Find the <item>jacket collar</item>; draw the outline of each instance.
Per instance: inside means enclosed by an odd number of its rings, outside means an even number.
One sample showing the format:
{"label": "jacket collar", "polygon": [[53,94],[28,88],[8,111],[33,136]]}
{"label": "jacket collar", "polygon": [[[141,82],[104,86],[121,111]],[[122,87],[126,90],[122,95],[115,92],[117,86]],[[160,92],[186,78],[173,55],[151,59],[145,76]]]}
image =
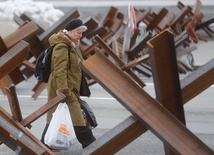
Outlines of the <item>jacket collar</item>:
{"label": "jacket collar", "polygon": [[69,46],[76,48],[78,45],[79,47],[79,42],[75,44],[75,42],[73,42],[71,38],[65,33],[63,31],[59,31],[56,35],[57,38],[61,41],[67,44],[67,45],[71,45]]}

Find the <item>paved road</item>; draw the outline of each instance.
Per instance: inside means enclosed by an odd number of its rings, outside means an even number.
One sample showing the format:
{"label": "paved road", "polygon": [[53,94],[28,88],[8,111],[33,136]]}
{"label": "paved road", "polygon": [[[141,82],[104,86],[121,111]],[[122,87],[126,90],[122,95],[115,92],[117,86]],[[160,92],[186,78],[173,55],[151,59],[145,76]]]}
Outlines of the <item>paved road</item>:
{"label": "paved road", "polygon": [[[211,87],[190,101],[184,106],[186,119],[187,123],[187,128],[191,131],[197,136],[207,145],[214,151],[214,109],[213,98],[214,88],[212,85]],[[89,98],[82,98],[87,101],[92,108],[97,118],[98,123],[98,127],[93,130],[96,137],[98,138],[111,129],[130,115],[130,113],[117,101],[110,95],[100,86],[97,84],[91,86],[92,96]],[[117,155],[162,155],[164,154],[162,142],[155,136],[152,132],[148,131],[130,144],[118,152]],[[41,95],[36,101],[31,98],[32,93],[31,90],[36,82],[34,76],[27,81],[24,81],[16,86],[18,97],[23,115],[24,118],[41,106],[46,102],[46,91],[43,91]],[[214,39],[210,39],[208,42],[204,42],[200,41],[197,45],[197,50],[193,51],[193,53],[195,60],[195,65],[202,65],[213,58],[214,58]],[[43,129],[45,122],[45,115],[38,120],[34,123],[31,131],[35,136],[39,138]],[[61,155],[76,155],[81,154],[81,147],[79,143],[76,143],[72,148],[67,151],[63,151],[56,154]],[[151,96],[155,97],[153,84],[151,79],[143,77],[142,78],[147,84],[145,91],[149,93]],[[9,112],[10,111],[7,99],[0,91],[0,105],[4,108]],[[13,152],[4,145],[0,145],[0,155],[15,155],[15,153]],[[187,75],[180,75],[181,79]]]}
{"label": "paved road", "polygon": [[[184,106],[186,119],[187,123],[187,128],[191,131],[197,136],[207,145],[214,150],[214,109],[213,98],[214,86],[212,86],[195,98],[190,101]],[[130,113],[117,101],[108,93],[101,87],[97,84],[90,87],[92,94],[91,98],[82,98],[87,101],[92,108],[97,118],[98,123],[98,127],[93,130],[96,137],[98,138],[111,129],[130,115]],[[152,133],[148,131],[129,145],[118,152],[117,155],[162,155],[164,154],[162,142]],[[27,81],[20,83],[16,88],[23,115],[25,117],[41,106],[46,102],[46,91],[43,91],[41,95],[36,101],[31,98],[32,93],[30,90],[36,82],[34,76]],[[209,40],[209,42],[201,42],[197,45],[198,49],[193,52],[195,57],[195,61],[196,65],[202,65],[214,57],[213,48],[214,50],[214,40]],[[39,138],[43,129],[45,122],[45,117],[41,117],[39,120],[33,123],[33,127],[31,131],[35,136]],[[56,154],[61,155],[76,155],[81,154],[81,147],[79,143],[76,143],[72,148],[67,151],[63,151]],[[155,97],[153,84],[151,79],[143,77],[142,78],[147,84],[145,91],[149,93],[153,97]],[[0,91],[0,105],[8,111],[10,112],[7,99]],[[14,153],[4,145],[1,145],[0,148],[1,155],[14,155]],[[182,78],[187,75],[181,75],[181,79]]]}
{"label": "paved road", "polygon": [[[214,150],[214,119],[214,104],[212,104],[213,98],[214,87],[212,86],[200,95],[195,98],[185,105],[185,112],[187,124],[187,127],[207,145]],[[104,90],[97,84],[96,84],[91,87],[92,92],[92,96],[90,99],[84,98],[89,104],[93,110],[96,115],[99,126],[95,130],[94,128],[94,133],[97,138],[101,136],[129,116],[131,114],[123,107],[113,98]],[[117,153],[119,155],[156,155],[160,155],[164,154],[163,149],[162,142],[155,136],[149,131],[140,137]],[[25,117],[38,108],[43,105],[46,101],[46,92],[44,91],[42,95],[37,100],[33,100],[30,96],[31,92],[25,88],[32,88],[33,79],[29,79],[29,83],[23,83],[17,86],[17,90],[22,111],[24,117]],[[45,117],[42,117],[34,123],[31,131],[35,136],[39,138],[41,134],[43,127],[45,123]],[[72,154],[74,155],[81,154],[81,148],[78,142],[70,149],[56,154],[63,155],[68,155]],[[15,154],[2,144],[0,148],[1,155],[13,155]],[[1,95],[0,103],[3,107],[9,111],[9,109],[6,97]],[[149,84],[145,89],[148,93],[154,96],[153,86],[152,83],[147,83]]]}

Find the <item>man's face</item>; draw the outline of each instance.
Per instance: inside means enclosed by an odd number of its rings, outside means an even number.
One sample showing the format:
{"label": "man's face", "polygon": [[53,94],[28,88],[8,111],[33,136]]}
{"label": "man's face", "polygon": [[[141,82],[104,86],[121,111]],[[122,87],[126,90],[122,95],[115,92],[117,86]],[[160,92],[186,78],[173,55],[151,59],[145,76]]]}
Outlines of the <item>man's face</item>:
{"label": "man's face", "polygon": [[68,34],[74,42],[78,42],[82,36],[83,30],[81,29],[74,29],[76,30],[72,30],[68,32]]}

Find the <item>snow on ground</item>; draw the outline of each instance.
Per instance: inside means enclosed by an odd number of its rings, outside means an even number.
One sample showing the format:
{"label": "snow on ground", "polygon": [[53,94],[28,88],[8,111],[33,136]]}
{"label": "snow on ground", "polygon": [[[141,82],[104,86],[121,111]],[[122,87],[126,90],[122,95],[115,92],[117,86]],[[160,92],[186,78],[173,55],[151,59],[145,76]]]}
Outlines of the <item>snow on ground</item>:
{"label": "snow on ground", "polygon": [[5,21],[5,20],[9,21],[13,21],[14,14],[18,15],[19,16],[23,14],[25,12],[30,13],[30,14],[35,20],[39,22],[43,22],[47,23],[51,25],[52,24],[62,17],[64,14],[61,10],[57,9],[55,9],[53,5],[49,3],[45,2],[37,2],[30,0],[7,0],[9,1],[0,2],[0,21]]}

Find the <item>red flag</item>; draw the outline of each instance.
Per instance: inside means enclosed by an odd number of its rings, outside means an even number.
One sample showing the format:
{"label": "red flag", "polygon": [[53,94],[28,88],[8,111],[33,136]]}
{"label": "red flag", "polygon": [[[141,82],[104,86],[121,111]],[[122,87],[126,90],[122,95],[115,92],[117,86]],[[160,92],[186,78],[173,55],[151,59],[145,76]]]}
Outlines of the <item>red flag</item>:
{"label": "red flag", "polygon": [[130,3],[128,9],[129,22],[128,27],[130,27],[132,30],[132,35],[136,30],[137,28],[136,17],[134,8]]}

